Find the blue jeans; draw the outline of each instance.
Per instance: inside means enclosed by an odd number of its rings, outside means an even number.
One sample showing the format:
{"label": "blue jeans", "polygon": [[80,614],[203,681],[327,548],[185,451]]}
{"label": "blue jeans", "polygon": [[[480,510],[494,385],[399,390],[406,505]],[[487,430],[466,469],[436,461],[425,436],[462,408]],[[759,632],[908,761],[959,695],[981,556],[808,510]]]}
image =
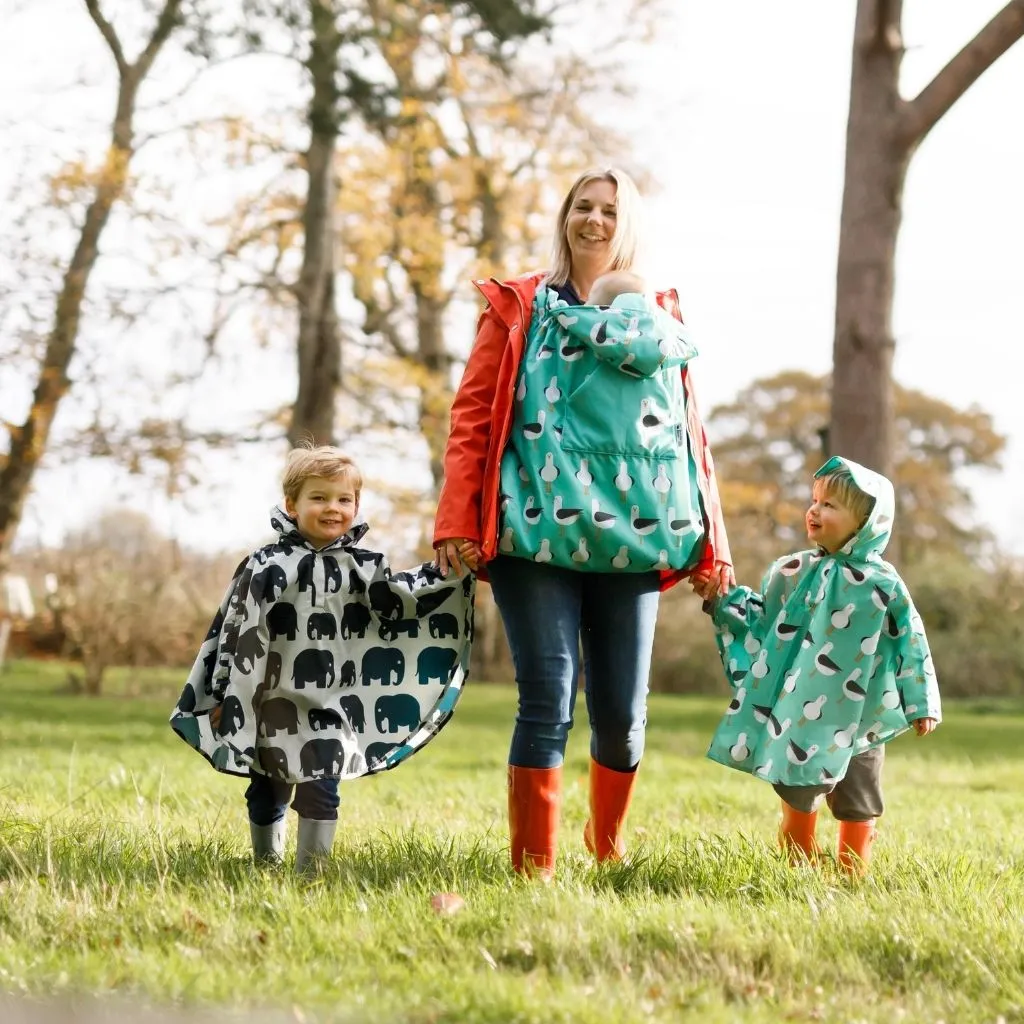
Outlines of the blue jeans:
{"label": "blue jeans", "polygon": [[590,756],[602,766],[618,771],[634,770],[644,751],[646,708],[652,648],[660,593],[658,573],[588,573],[538,564],[526,559],[500,556],[486,566],[513,657],[518,689],[518,709],[508,762],[521,767],[550,768],[562,764],[569,732],[572,726],[579,670],[579,648],[582,640],[587,710],[591,727]]}
{"label": "blue jeans", "polygon": [[[285,816],[293,786],[253,771],[245,794],[250,821],[257,826],[267,826],[280,820]],[[337,820],[340,801],[338,779],[319,779],[294,785],[295,795],[292,807],[300,817],[317,820]]]}

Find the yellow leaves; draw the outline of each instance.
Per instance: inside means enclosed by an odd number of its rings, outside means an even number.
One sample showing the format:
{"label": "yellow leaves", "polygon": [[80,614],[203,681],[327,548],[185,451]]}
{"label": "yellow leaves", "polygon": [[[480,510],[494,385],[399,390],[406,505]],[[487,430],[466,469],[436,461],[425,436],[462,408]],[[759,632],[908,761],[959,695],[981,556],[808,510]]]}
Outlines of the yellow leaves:
{"label": "yellow leaves", "polygon": [[72,205],[89,202],[99,190],[113,191],[116,197],[125,190],[128,180],[128,170],[131,153],[112,145],[108,150],[101,166],[91,168],[84,160],[78,159],[65,162],[48,180],[50,201],[55,207],[66,208]]}

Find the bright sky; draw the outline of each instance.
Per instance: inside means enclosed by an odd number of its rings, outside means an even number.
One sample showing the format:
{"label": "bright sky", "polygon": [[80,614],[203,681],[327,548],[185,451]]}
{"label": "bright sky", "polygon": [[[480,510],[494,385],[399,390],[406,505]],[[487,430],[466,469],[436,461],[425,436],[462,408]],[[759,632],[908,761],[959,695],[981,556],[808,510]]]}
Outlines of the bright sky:
{"label": "bright sky", "polygon": [[[792,0],[776,5],[757,0],[675,0],[656,40],[636,61],[640,94],[619,121],[634,141],[632,162],[646,165],[662,187],[648,202],[650,276],[658,286],[676,285],[701,350],[697,372],[703,408],[731,399],[736,390],[758,377],[796,366],[823,373],[831,359],[835,261],[841,193],[854,0]],[[908,181],[899,254],[895,318],[898,380],[960,406],[976,404],[994,415],[997,430],[1011,438],[1002,474],[979,474],[973,482],[983,517],[1008,548],[1024,555],[1024,402],[1022,396],[1024,308],[1024,133],[1020,131],[1024,78],[1024,43],[1020,43],[983,76],[935,129],[915,158]],[[209,547],[242,548],[266,534],[266,509],[276,496],[278,464],[222,455],[211,469],[209,485],[185,504],[168,505],[150,486],[114,479],[88,465],[42,474],[25,516],[24,535],[53,538],[93,509],[121,499],[146,510],[185,541]],[[11,124],[42,84],[69,81],[69,62],[81,57],[102,70],[104,52],[79,0],[56,0],[16,17],[17,29],[0,37],[0,124]],[[912,95],[1001,5],[999,0],[905,0],[905,92]],[[291,372],[266,373],[251,382],[272,401],[290,401]],[[0,0],[6,26],[15,2]],[[5,418],[16,411],[0,389]]]}

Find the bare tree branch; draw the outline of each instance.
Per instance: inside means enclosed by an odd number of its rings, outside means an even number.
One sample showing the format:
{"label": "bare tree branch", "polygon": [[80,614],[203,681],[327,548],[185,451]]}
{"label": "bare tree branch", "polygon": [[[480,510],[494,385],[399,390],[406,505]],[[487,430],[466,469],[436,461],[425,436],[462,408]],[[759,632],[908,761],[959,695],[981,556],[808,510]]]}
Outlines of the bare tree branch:
{"label": "bare tree branch", "polygon": [[123,77],[128,68],[128,64],[118,36],[112,25],[104,16],[100,9],[98,0],[84,0],[88,12],[112,52],[119,74]]}
{"label": "bare tree branch", "polygon": [[909,147],[915,147],[966,91],[996,60],[1024,35],[1024,0],[1011,0],[943,67],[917,97],[906,104],[903,134]]}

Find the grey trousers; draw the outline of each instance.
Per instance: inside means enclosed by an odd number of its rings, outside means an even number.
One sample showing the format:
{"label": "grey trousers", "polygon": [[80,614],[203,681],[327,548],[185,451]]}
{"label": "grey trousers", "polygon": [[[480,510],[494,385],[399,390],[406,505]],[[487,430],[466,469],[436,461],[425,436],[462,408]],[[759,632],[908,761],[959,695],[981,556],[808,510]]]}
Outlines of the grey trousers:
{"label": "grey trousers", "polygon": [[881,778],[884,761],[884,746],[878,746],[855,756],[851,759],[846,775],[837,783],[814,786],[790,786],[779,783],[774,785],[774,789],[781,799],[795,809],[804,813],[809,813],[817,809],[823,796],[831,812],[837,820],[854,822],[872,820],[882,815],[884,808],[881,786]]}

